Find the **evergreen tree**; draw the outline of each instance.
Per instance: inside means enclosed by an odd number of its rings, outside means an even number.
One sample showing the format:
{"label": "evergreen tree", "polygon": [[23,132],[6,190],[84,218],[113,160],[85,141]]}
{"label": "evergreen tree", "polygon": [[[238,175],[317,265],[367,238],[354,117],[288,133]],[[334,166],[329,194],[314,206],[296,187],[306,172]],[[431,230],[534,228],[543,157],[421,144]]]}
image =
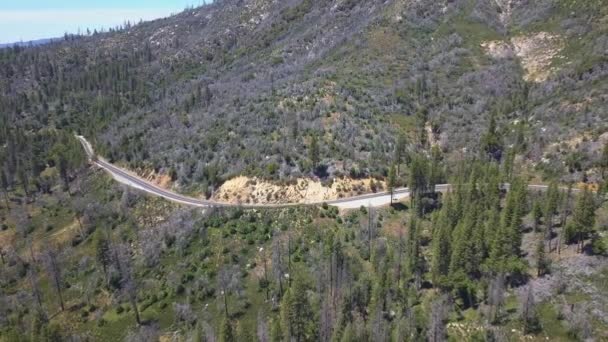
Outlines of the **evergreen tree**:
{"label": "evergreen tree", "polygon": [[417,220],[413,218],[410,223],[407,240],[407,255],[406,259],[408,262],[408,271],[410,275],[415,276],[417,280],[421,275],[423,266],[421,257],[420,252],[420,239]]}
{"label": "evergreen tree", "polygon": [[537,261],[537,276],[540,277],[548,273],[549,271],[549,259],[547,259],[545,252],[545,244],[543,239],[539,239],[537,247],[537,253],[536,257]]}
{"label": "evergreen tree", "polygon": [[480,260],[477,259],[475,241],[473,238],[475,229],[476,229],[478,217],[478,209],[476,205],[472,205],[466,214],[464,220],[457,225],[453,233],[452,241],[452,254],[450,260],[450,274],[464,273],[471,277],[477,276],[479,270],[478,268]]}
{"label": "evergreen tree", "polygon": [[522,239],[522,232],[521,230],[522,220],[526,210],[527,200],[527,185],[519,179],[516,179],[510,187],[502,217],[501,224],[505,230],[508,245],[512,255],[519,256]]}
{"label": "evergreen tree", "polygon": [[318,142],[318,138],[316,134],[312,134],[311,136],[309,148],[309,158],[311,162],[314,171],[315,170],[316,170],[319,165],[320,159],[320,154]]}
{"label": "evergreen tree", "polygon": [[396,173],[395,166],[393,163],[389,169],[387,181],[387,185],[390,196],[390,201],[392,206],[393,200],[394,192],[396,185]]}
{"label": "evergreen tree", "polygon": [[428,167],[426,159],[423,157],[418,155],[414,155],[410,163],[410,169],[408,185],[410,190],[410,197],[412,200],[412,205],[416,207],[419,216],[423,215],[422,210],[421,203],[419,203],[422,198],[428,191]]}
{"label": "evergreen tree", "polygon": [[497,125],[495,115],[490,116],[490,120],[487,132],[482,136],[481,141],[481,148],[487,158],[498,161],[502,158],[502,140],[500,136],[497,131]]}
{"label": "evergreen tree", "polygon": [[608,176],[608,143],[606,143],[603,148],[601,158],[599,164],[599,166],[601,171],[602,179],[606,181]]}
{"label": "evergreen tree", "polygon": [[514,164],[515,156],[516,152],[514,148],[510,148],[507,153],[505,159],[504,157],[503,166],[503,179],[507,182],[508,182],[512,179],[513,173]]}
{"label": "evergreen tree", "polygon": [[538,227],[540,223],[542,216],[542,209],[539,201],[535,199],[532,209],[532,216],[534,233],[538,231]]}
{"label": "evergreen tree", "polygon": [[283,330],[289,338],[298,341],[311,340],[314,335],[315,322],[311,319],[313,316],[312,308],[308,300],[307,288],[301,277],[296,277],[292,285],[285,294],[281,306],[281,317],[283,321]]}
{"label": "evergreen tree", "polygon": [[486,257],[489,257],[492,249],[494,245],[494,241],[497,237],[498,233],[500,229],[500,212],[498,208],[494,206],[487,214],[487,218],[484,227],[485,248],[487,253]]}
{"label": "evergreen tree", "polygon": [[438,218],[434,224],[433,231],[431,263],[431,274],[433,283],[438,284],[441,282],[442,278],[448,275],[451,257],[451,228],[448,215],[448,209],[445,205],[440,212]]}
{"label": "evergreen tree", "polygon": [[[545,222],[546,229],[545,231],[546,235],[546,239],[550,240],[553,234],[553,230],[554,218],[558,208],[560,199],[560,195],[558,186],[556,182],[551,182],[545,196],[544,214],[543,214]],[[551,244],[549,246],[549,251],[552,251]]]}
{"label": "evergreen tree", "polygon": [[106,281],[108,281],[108,268],[111,263],[111,254],[109,244],[107,239],[103,235],[100,229],[97,234],[97,237],[95,241],[96,253],[96,258],[99,263],[102,267]]}
{"label": "evergreen tree", "polygon": [[444,176],[441,164],[442,160],[441,149],[437,146],[433,146],[431,149],[431,156],[429,168],[428,187],[429,191],[434,192],[437,184],[441,182]]}
{"label": "evergreen tree", "polygon": [[595,211],[596,209],[594,197],[586,186],[581,195],[578,197],[573,214],[573,221],[574,235],[570,235],[570,241],[575,240],[578,244],[578,250],[582,252],[584,240],[588,237],[593,230],[595,222]]}
{"label": "evergreen tree", "polygon": [[403,162],[403,156],[405,152],[406,148],[407,141],[405,136],[403,133],[399,134],[395,148],[394,155],[394,163],[396,167],[396,176],[399,177],[400,173],[400,166]]}

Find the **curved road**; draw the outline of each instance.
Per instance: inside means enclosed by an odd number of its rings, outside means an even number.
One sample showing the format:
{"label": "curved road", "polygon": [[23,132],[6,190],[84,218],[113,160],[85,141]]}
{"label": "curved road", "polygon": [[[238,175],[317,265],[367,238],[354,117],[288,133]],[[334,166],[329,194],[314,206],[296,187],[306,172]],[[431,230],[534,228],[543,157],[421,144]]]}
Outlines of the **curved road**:
{"label": "curved road", "polygon": [[[77,135],[88,157],[92,163],[105,170],[116,180],[129,186],[174,202],[192,206],[205,208],[210,207],[232,207],[255,208],[280,208],[305,205],[318,205],[325,203],[343,209],[354,209],[364,206],[372,206],[374,207],[386,205],[391,203],[390,193],[386,192],[381,192],[327,201],[299,203],[277,204],[238,204],[199,199],[186,196],[164,189],[130,172],[120,168],[95,155],[92,145],[82,136]],[[410,192],[408,188],[397,188],[393,194],[393,200],[398,200],[409,197]],[[440,192],[445,192],[449,190],[452,185],[446,184],[436,185],[435,191]],[[544,190],[549,187],[545,185],[529,185],[529,189],[540,190]]]}

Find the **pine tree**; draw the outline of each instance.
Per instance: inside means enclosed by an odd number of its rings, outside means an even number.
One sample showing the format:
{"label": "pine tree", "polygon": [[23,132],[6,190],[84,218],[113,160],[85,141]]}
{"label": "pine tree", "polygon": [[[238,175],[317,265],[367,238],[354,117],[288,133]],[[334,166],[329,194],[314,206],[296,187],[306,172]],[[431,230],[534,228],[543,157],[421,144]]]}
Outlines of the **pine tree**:
{"label": "pine tree", "polygon": [[283,331],[286,331],[289,338],[298,341],[308,340],[311,336],[311,328],[314,327],[314,321],[310,319],[313,317],[312,308],[308,300],[307,288],[303,281],[300,277],[296,277],[291,288],[289,288],[285,295],[281,304],[281,317],[283,321]]}
{"label": "pine tree", "polygon": [[410,197],[412,200],[412,205],[416,207],[418,215],[419,216],[423,215],[420,201],[423,195],[425,195],[428,191],[428,167],[426,159],[424,157],[416,155],[412,157],[410,164],[410,169],[408,185],[410,190]]}
{"label": "pine tree", "polygon": [[575,207],[573,215],[573,224],[575,231],[575,238],[578,245],[578,250],[582,253],[584,239],[586,239],[593,230],[595,222],[595,213],[596,207],[594,197],[586,186],[582,193],[578,198]]}
{"label": "pine tree", "polygon": [[546,256],[545,251],[545,244],[543,239],[539,239],[537,247],[537,253],[536,257],[537,261],[537,276],[540,277],[548,273],[549,269],[549,261]]}
{"label": "pine tree", "polygon": [[478,267],[480,262],[477,258],[475,242],[473,238],[475,229],[477,225],[478,213],[478,209],[476,205],[472,205],[470,209],[467,212],[464,220],[457,225],[453,233],[452,252],[450,260],[450,274],[457,274],[461,272],[470,276],[476,276],[479,270]]}
{"label": "pine tree", "polygon": [[522,220],[525,213],[527,202],[526,195],[527,187],[525,183],[518,179],[516,179],[511,186],[506,201],[505,207],[503,210],[503,214],[501,224],[505,229],[507,241],[512,255],[516,256],[520,256],[520,248],[522,240],[522,232],[521,230]]}
{"label": "pine tree", "polygon": [[96,256],[97,260],[102,266],[103,271],[107,283],[108,279],[108,268],[111,263],[111,254],[109,244],[107,239],[103,235],[100,229],[97,237],[95,247],[96,245]]}
{"label": "pine tree", "polygon": [[504,157],[503,166],[503,177],[506,182],[508,182],[512,179],[513,173],[514,164],[515,156],[516,152],[514,148],[510,148],[507,153],[505,159]]}
{"label": "pine tree", "polygon": [[451,257],[451,228],[448,216],[448,208],[444,206],[440,212],[438,217],[433,228],[431,271],[433,283],[440,284],[442,277],[448,276]]}
{"label": "pine tree", "polygon": [[560,197],[559,189],[555,182],[551,182],[545,196],[544,217],[546,229],[545,230],[546,235],[546,239],[549,240],[549,251],[552,252],[551,241],[553,230],[553,224],[554,218],[558,208]]}
{"label": "pine tree", "polygon": [[319,164],[320,160],[320,155],[318,143],[318,139],[315,133],[311,137],[309,149],[309,158],[311,162],[314,171],[315,170],[316,170]]}
{"label": "pine tree", "polygon": [[399,134],[396,145],[394,153],[394,163],[396,166],[396,172],[397,178],[400,174],[400,166],[403,162],[403,155],[405,151],[407,142],[404,134]]}
{"label": "pine tree", "polygon": [[504,273],[506,272],[507,265],[507,261],[511,253],[510,247],[508,243],[507,232],[508,227],[506,227],[502,224],[498,224],[498,228],[495,232],[492,240],[488,262],[489,267],[495,274]]}
{"label": "pine tree", "polygon": [[538,231],[538,227],[540,223],[542,216],[542,209],[539,201],[534,201],[533,207],[532,210],[532,216],[534,233]]}
{"label": "pine tree", "polygon": [[498,232],[500,228],[500,213],[498,207],[492,207],[487,214],[487,218],[484,227],[484,235],[485,240],[484,242],[485,248],[487,255],[488,258],[490,253]]}
{"label": "pine tree", "polygon": [[408,273],[413,276],[417,278],[421,275],[422,271],[422,262],[420,252],[420,238],[418,230],[418,224],[415,218],[411,220],[410,225],[408,232],[407,245],[407,255],[406,259],[408,262]]}
{"label": "pine tree", "polygon": [[389,169],[387,181],[387,185],[390,196],[390,202],[392,206],[393,200],[394,192],[396,185],[396,173],[395,166],[393,163]]}
{"label": "pine tree", "polygon": [[608,176],[608,143],[606,143],[602,151],[602,155],[600,160],[599,165],[601,171],[602,179],[606,181]]}
{"label": "pine tree", "polygon": [[497,125],[495,115],[491,115],[489,125],[487,131],[481,140],[481,146],[482,150],[485,154],[485,156],[491,160],[499,161],[502,156],[502,143],[501,138],[497,131]]}
{"label": "pine tree", "polygon": [[431,156],[429,168],[428,184],[428,188],[430,192],[435,192],[436,188],[436,185],[440,183],[443,177],[443,171],[441,167],[441,163],[442,159],[441,150],[438,146],[433,146],[431,149]]}

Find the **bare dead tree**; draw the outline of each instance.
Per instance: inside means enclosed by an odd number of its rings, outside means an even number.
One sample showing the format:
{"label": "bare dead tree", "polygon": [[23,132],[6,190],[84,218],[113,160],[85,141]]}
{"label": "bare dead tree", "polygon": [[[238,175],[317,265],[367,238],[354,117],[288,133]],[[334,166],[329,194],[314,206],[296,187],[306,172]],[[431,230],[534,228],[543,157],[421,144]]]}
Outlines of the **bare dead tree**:
{"label": "bare dead tree", "polygon": [[86,232],[85,227],[83,223],[83,219],[86,214],[87,210],[87,201],[84,196],[79,197],[73,196],[71,199],[71,208],[78,224],[79,232],[82,241],[84,241],[86,237]]}
{"label": "bare dead tree", "polygon": [[[335,319],[336,313],[334,307],[332,298],[327,298],[321,302],[320,318],[319,327],[319,337],[320,341],[329,341],[332,335],[335,323]],[[325,296],[332,297],[332,295],[326,292]]]}
{"label": "bare dead tree", "polygon": [[[563,204],[564,206],[562,210],[562,214],[560,220],[560,226],[562,227],[561,232],[558,233],[558,238],[557,245],[558,255],[561,254],[561,250],[562,238],[566,224],[567,219],[572,209],[572,186],[571,182],[568,186],[568,189],[566,193],[566,197]],[[552,252],[551,248],[549,248],[549,252]]]}
{"label": "bare dead tree", "polygon": [[7,178],[5,173],[4,168],[0,168],[0,186],[2,189],[4,197],[5,204],[8,211],[10,211],[10,205],[8,193],[9,185],[8,178]]}
{"label": "bare dead tree", "polygon": [[266,299],[268,302],[269,298],[269,287],[268,268],[267,264],[268,260],[267,253],[265,249],[264,248],[260,248],[260,252],[263,264],[264,274],[265,289]]}
{"label": "bare dead tree", "polygon": [[432,304],[430,317],[429,324],[429,328],[427,332],[428,341],[435,342],[446,341],[447,339],[446,321],[448,314],[450,310],[451,302],[448,295],[444,294],[435,300]]}
{"label": "bare dead tree", "polygon": [[125,338],[125,341],[130,342],[141,342],[158,341],[160,336],[159,329],[157,325],[145,325],[141,326],[138,326],[133,330],[129,332]]}
{"label": "bare dead tree", "polygon": [[229,318],[228,303],[228,296],[232,293],[238,290],[240,286],[240,271],[238,265],[224,265],[220,270],[218,274],[218,287],[221,288],[221,294],[223,297],[225,315]]}
{"label": "bare dead tree", "polygon": [[584,341],[588,340],[589,338],[593,337],[593,329],[589,315],[590,309],[589,304],[585,303],[579,304],[571,304],[567,306],[565,302],[561,310],[563,316],[566,318],[565,321],[568,322],[570,329],[576,336],[579,340]]}
{"label": "bare dead tree", "polygon": [[526,287],[520,297],[520,315],[523,325],[524,329],[524,333],[528,334],[530,333],[537,332],[540,328],[540,324],[536,308],[536,305],[533,292],[533,288],[531,284],[526,286]]}
{"label": "bare dead tree", "polygon": [[258,341],[261,342],[268,342],[269,340],[269,333],[268,322],[262,310],[260,310],[259,312],[258,310],[257,321],[257,333]]}
{"label": "bare dead tree", "polygon": [[32,293],[32,296],[35,300],[38,307],[38,310],[40,313],[44,313],[42,302],[42,295],[39,284],[38,279],[38,274],[36,270],[36,265],[31,265],[27,273]]}
{"label": "bare dead tree", "polygon": [[397,282],[397,289],[398,291],[400,287],[402,268],[402,260],[405,247],[405,243],[403,230],[402,227],[399,231],[398,252],[397,270],[396,274]]}
{"label": "bare dead tree", "polygon": [[44,260],[43,261],[50,279],[57,293],[58,298],[60,305],[62,311],[66,310],[65,309],[63,297],[63,276],[61,271],[61,267],[60,263],[58,259],[58,252],[55,246],[47,245],[47,249],[43,256]]}
{"label": "bare dead tree", "polygon": [[283,260],[283,248],[280,236],[276,236],[273,240],[272,245],[272,264],[273,272],[277,278],[279,285],[279,297],[283,297],[283,278],[285,275],[286,269]]}
{"label": "bare dead tree", "polygon": [[368,206],[368,227],[367,231],[368,235],[368,255],[371,260],[372,250],[372,241],[374,234],[375,217],[375,213],[373,209],[370,204],[370,206]]}
{"label": "bare dead tree", "polygon": [[31,224],[31,219],[24,204],[20,205],[22,206],[18,206],[12,210],[12,215],[14,220],[16,224],[16,230],[23,239],[27,236],[29,228]]}
{"label": "bare dead tree", "polygon": [[196,316],[189,303],[174,303],[173,305],[175,320],[178,322],[182,322],[186,323],[190,326],[196,322]]}
{"label": "bare dead tree", "polygon": [[138,284],[134,275],[132,255],[129,244],[113,245],[116,266],[120,277],[121,292],[128,300],[131,305],[134,312],[137,324],[140,325],[141,321],[139,311],[137,305]]}
{"label": "bare dead tree", "polygon": [[499,274],[490,282],[488,292],[488,300],[489,310],[488,314],[490,322],[494,324],[498,323],[500,319],[501,311],[504,302],[505,282],[505,278],[503,273]]}

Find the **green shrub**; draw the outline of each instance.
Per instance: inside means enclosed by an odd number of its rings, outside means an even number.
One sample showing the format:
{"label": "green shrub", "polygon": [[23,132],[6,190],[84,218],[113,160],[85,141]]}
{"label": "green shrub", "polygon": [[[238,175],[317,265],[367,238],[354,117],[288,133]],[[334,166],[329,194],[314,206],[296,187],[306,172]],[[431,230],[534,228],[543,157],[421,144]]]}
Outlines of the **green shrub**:
{"label": "green shrub", "polygon": [[604,256],[608,255],[608,243],[607,243],[605,238],[599,237],[592,239],[592,241],[591,247],[593,255],[600,255]]}

